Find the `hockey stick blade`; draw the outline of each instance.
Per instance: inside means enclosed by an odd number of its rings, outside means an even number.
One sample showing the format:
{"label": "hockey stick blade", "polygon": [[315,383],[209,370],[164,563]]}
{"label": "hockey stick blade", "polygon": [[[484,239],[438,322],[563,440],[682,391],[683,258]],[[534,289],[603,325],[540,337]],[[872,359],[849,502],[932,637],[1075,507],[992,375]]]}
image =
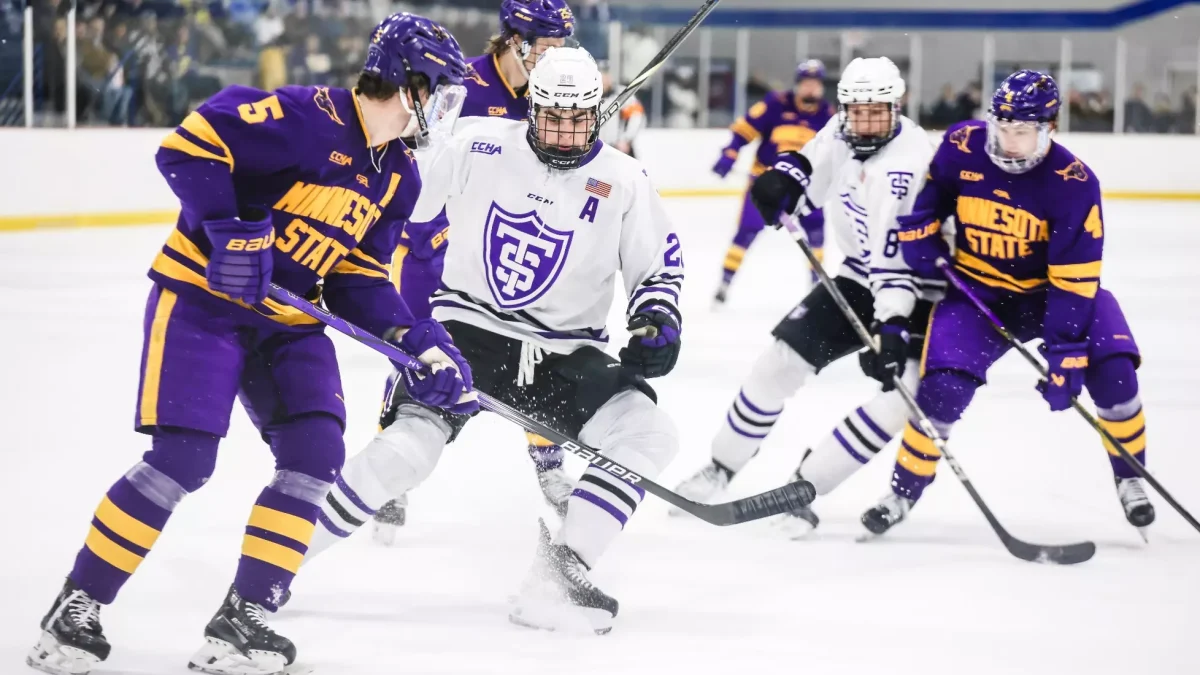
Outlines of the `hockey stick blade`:
{"label": "hockey stick blade", "polygon": [[[1063,546],[1050,546],[1028,543],[1014,537],[1002,526],[953,455],[900,377],[896,376],[894,380],[896,391],[900,394],[906,405],[938,449],[1004,546],[1014,556],[1025,561],[1065,565],[1085,562],[1095,554],[1095,545],[1091,541]],[[864,324],[855,313],[814,253],[803,229],[794,217],[784,217],[780,223],[789,232],[808,260],[811,267],[866,347],[879,351],[879,346],[871,337]]]}
{"label": "hockey stick blade", "polygon": [[679,46],[717,6],[720,0],[707,0],[691,18],[667,43],[618,95],[614,100],[600,115],[597,126],[597,130],[606,122],[617,114],[620,110],[655,73],[666,61]]}
{"label": "hockey stick blade", "polygon": [[[631,471],[592,448],[538,421],[482,392],[477,392],[481,407],[551,441],[574,454],[684,511],[712,524],[720,526],[735,525],[796,510],[810,504],[816,495],[814,486],[805,480],[797,481],[763,493],[721,504],[702,504],[688,500],[654,482]],[[393,344],[379,338],[276,284],[270,284],[270,297],[292,307],[350,337],[409,369],[420,371],[426,366]]]}

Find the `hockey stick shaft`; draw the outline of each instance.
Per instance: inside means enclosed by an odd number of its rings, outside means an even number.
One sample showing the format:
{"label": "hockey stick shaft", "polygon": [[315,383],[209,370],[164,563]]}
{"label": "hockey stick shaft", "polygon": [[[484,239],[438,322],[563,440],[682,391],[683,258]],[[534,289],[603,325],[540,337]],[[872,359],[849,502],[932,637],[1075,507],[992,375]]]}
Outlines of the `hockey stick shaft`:
{"label": "hockey stick shaft", "polygon": [[[1150,484],[1191,526],[1200,531],[1200,524],[1123,445],[1113,434],[1103,427],[1095,416],[1081,404],[1077,398],[1071,397],[1071,407],[1114,448],[1131,469]],[[1047,368],[1000,320],[969,286],[956,274],[948,261],[944,258],[939,258],[936,264],[952,285],[966,296],[984,315],[999,334],[1031,364],[1043,380],[1049,377]]]}
{"label": "hockey stick shaft", "polygon": [[707,16],[716,8],[720,0],[706,0],[688,22],[678,30],[675,34],[655,56],[630,82],[601,114],[598,121],[597,129],[618,114],[621,109],[655,73],[677,49],[690,34],[695,31]]}
{"label": "hockey stick shaft", "polygon": [[[1040,562],[1057,562],[1067,564],[1085,561],[1094,554],[1094,545],[1089,542],[1064,546],[1048,546],[1032,544],[1016,539],[1002,525],[984,501],[965,472],[949,450],[947,444],[929,418],[924,414],[912,393],[898,375],[893,377],[894,386],[924,434],[930,439],[949,465],[987,521],[1010,553],[1025,560]],[[834,283],[811,247],[803,228],[794,216],[784,216],[780,222],[791,235],[809,261],[810,265],[864,345],[878,354],[880,347],[839,289]]]}
{"label": "hockey stick shaft", "polygon": [[[680,509],[716,525],[733,525],[796,510],[810,503],[815,496],[815,488],[806,481],[798,481],[760,494],[723,504],[710,505],[693,502],[624,467],[596,450],[534,419],[483,392],[478,392],[478,399],[481,407],[549,440],[592,464]],[[296,309],[371,348],[403,367],[417,371],[425,370],[425,365],[396,346],[333,314],[284,288],[271,283],[269,297]]]}

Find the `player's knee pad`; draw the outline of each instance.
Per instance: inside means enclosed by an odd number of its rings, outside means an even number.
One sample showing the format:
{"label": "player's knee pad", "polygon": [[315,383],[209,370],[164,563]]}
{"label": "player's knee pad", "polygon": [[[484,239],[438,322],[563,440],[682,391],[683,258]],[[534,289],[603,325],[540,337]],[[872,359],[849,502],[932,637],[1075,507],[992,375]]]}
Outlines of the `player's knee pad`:
{"label": "player's knee pad", "polygon": [[439,415],[425,406],[412,404],[399,406],[391,424],[377,434],[360,455],[349,461],[343,473],[348,484],[361,494],[373,492],[368,488],[355,485],[358,474],[365,473],[391,498],[401,496],[424,481],[432,472],[452,431],[450,425]]}
{"label": "player's knee pad", "polygon": [[785,342],[777,339],[761,353],[743,384],[742,390],[750,400],[767,404],[784,401],[792,396],[815,371],[814,367]]}
{"label": "player's knee pad", "polygon": [[345,450],[342,427],[339,419],[327,413],[307,413],[272,427],[269,432],[272,450],[275,456],[277,471],[289,471],[307,475],[326,483],[332,483],[341,469],[345,459]]}
{"label": "player's knee pad", "polygon": [[1118,354],[1090,364],[1085,375],[1085,382],[1090,396],[1099,408],[1112,408],[1137,397],[1139,391],[1134,357],[1127,354]]}
{"label": "player's knee pad", "polygon": [[404,384],[404,380],[397,371],[392,373],[388,380],[384,396],[383,408],[379,422],[380,428],[386,430],[394,421],[397,417],[397,412],[402,408],[410,409],[414,407],[424,408],[428,413],[438,416],[442,420],[449,430],[447,443],[454,441],[472,415],[466,414],[456,414],[442,408],[427,406],[418,402],[409,395]]}
{"label": "player's knee pad", "polygon": [[920,382],[920,388],[917,394],[918,405],[931,420],[942,425],[949,425],[957,422],[969,405],[975,392],[984,382],[964,370],[950,369],[940,369],[925,373]]}
{"label": "player's knee pad", "polygon": [[143,455],[143,463],[153,468],[154,472],[142,472],[142,480],[152,489],[171,493],[175,489],[166,482],[172,482],[186,493],[194,492],[204,485],[211,476],[215,467],[219,437],[210,433],[186,428],[161,426],[155,428],[153,434],[152,449]]}
{"label": "player's knee pad", "polygon": [[672,460],[678,452],[679,446],[678,432],[671,418],[641,391],[630,389],[618,393],[601,406],[580,432],[580,441],[600,450],[607,456],[633,472],[651,478],[657,476]]}

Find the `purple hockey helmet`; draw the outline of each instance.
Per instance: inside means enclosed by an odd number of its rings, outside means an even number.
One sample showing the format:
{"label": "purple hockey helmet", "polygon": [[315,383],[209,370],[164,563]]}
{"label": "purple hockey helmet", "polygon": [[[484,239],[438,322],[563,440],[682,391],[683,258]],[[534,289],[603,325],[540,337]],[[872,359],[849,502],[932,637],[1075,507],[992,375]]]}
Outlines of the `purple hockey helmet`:
{"label": "purple hockey helmet", "polygon": [[1022,70],[1008,76],[994,94],[987,114],[988,136],[986,149],[991,160],[1004,171],[1016,174],[1027,172],[1042,162],[1050,148],[1050,136],[1062,102],[1059,90],[1054,80],[1047,74],[1032,70]]}
{"label": "purple hockey helmet", "polygon": [[795,73],[794,82],[799,82],[806,79],[816,79],[824,82],[826,75],[826,68],[822,61],[815,59],[810,59],[800,63],[797,67]]}
{"label": "purple hockey helmet", "polygon": [[[409,93],[414,105],[410,107],[407,99],[402,96],[400,100],[410,115],[409,124],[403,135],[414,138],[420,147],[426,143],[432,127],[440,125],[452,129],[465,97],[463,82],[467,68],[459,44],[447,30],[434,21],[409,13],[397,13],[389,16],[379,23],[372,33],[363,72],[373,74]],[[422,107],[419,95],[419,78],[415,75],[428,79],[428,98]]]}
{"label": "purple hockey helmet", "polygon": [[567,38],[573,35],[575,22],[574,15],[564,0],[502,0],[500,12],[501,32],[517,35],[529,43],[539,38]]}
{"label": "purple hockey helmet", "polygon": [[378,75],[385,81],[404,89],[410,87],[412,74],[420,74],[428,78],[431,91],[441,85],[461,85],[466,73],[466,64],[458,42],[447,30],[434,21],[409,13],[396,13],[385,18],[373,30],[363,71]]}

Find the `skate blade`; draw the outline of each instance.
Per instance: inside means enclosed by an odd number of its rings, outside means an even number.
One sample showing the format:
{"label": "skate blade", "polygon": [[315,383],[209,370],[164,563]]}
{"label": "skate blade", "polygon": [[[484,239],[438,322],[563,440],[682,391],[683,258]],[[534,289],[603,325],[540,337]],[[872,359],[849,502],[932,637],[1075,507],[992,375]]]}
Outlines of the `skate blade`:
{"label": "skate blade", "polygon": [[772,520],[770,525],[775,534],[784,538],[794,541],[804,540],[809,538],[814,532],[816,528],[810,523],[802,518],[786,515],[781,515]]}
{"label": "skate blade", "polygon": [[372,533],[372,541],[377,545],[385,547],[393,547],[398,545],[400,526],[393,524],[377,522],[373,524]]}
{"label": "skate blade", "polygon": [[1149,544],[1148,532],[1149,528],[1147,525],[1142,527],[1137,527],[1135,528],[1142,539],[1144,543]]}
{"label": "skate blade", "polygon": [[252,650],[248,657],[227,642],[211,638],[206,638],[206,643],[189,661],[188,668],[214,675],[292,675],[287,668],[286,659],[281,654]]}
{"label": "skate blade", "polygon": [[882,537],[883,533],[875,533],[868,531],[859,534],[855,539],[855,543],[870,543],[876,541]]}
{"label": "skate blade", "polygon": [[30,667],[52,675],[84,675],[90,672],[91,668],[101,661],[97,656],[80,649],[63,645],[56,640],[49,632],[44,631],[37,645],[30,650],[27,656],[26,662]]}
{"label": "skate blade", "polygon": [[611,631],[613,616],[606,611],[595,608],[588,608],[565,605],[558,606],[526,604],[512,608],[509,615],[509,621],[515,625],[533,629],[581,635],[591,633],[598,635],[605,635]]}

